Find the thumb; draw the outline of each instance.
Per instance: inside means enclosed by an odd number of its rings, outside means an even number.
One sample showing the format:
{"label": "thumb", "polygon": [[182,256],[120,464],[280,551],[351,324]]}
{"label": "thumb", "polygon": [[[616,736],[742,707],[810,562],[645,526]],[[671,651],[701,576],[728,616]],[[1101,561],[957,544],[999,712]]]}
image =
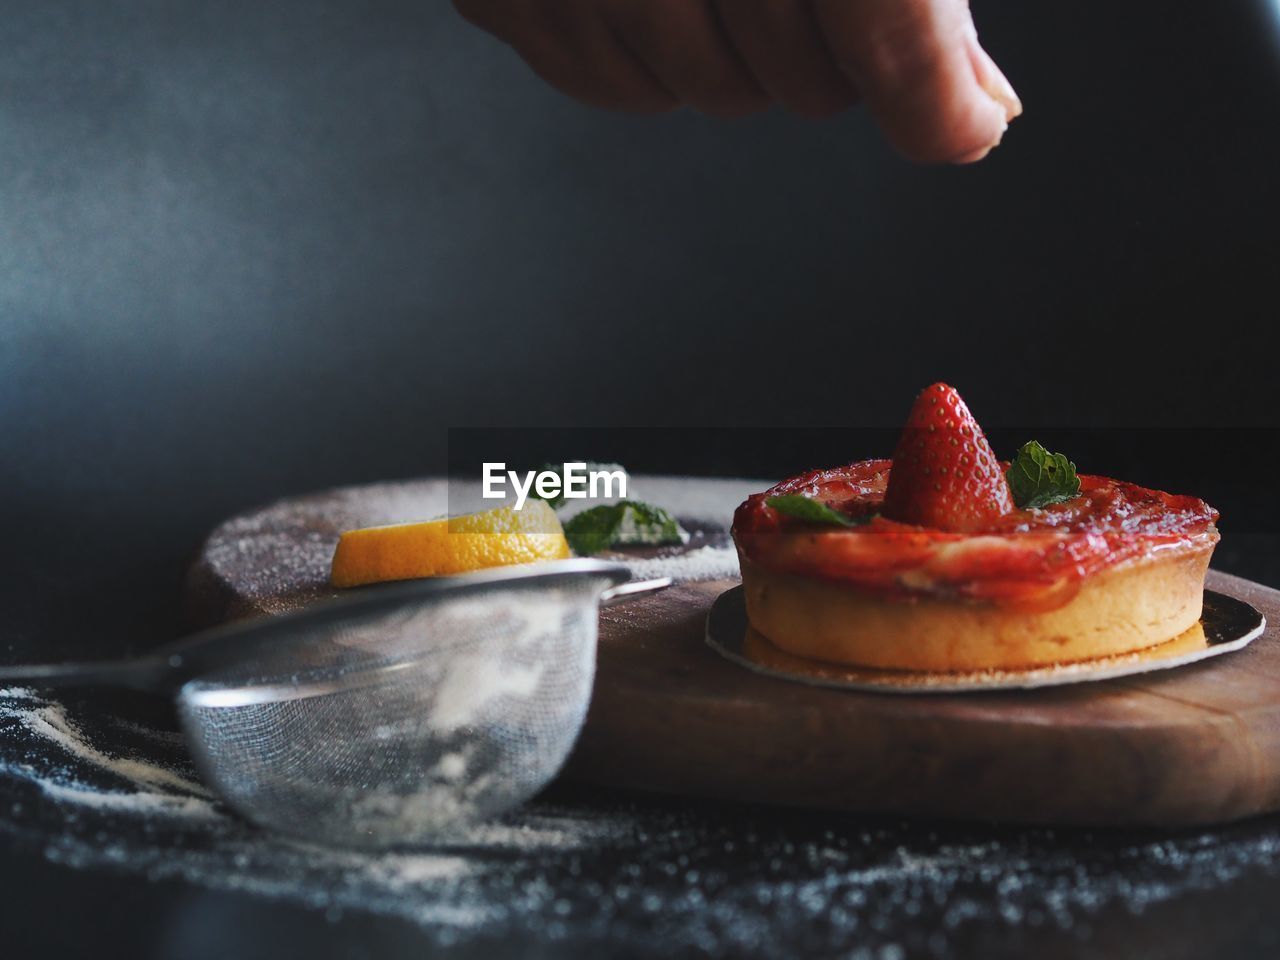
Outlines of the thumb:
{"label": "thumb", "polygon": [[983,158],[1001,139],[1010,121],[1023,111],[1011,84],[980,45],[966,0],[816,0],[815,10],[827,42],[839,64],[847,71],[891,144],[908,158],[920,162],[970,162]]}

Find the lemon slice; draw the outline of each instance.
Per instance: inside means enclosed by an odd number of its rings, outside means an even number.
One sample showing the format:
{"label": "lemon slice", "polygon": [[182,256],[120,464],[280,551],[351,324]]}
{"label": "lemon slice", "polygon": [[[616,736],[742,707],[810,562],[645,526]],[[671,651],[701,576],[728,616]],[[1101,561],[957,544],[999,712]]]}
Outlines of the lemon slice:
{"label": "lemon slice", "polygon": [[343,533],[335,550],[331,570],[331,583],[340,588],[379,582],[459,574],[492,567],[568,558],[571,554],[561,526],[553,510],[541,500],[531,500],[519,511],[508,507],[447,519],[356,529]]}

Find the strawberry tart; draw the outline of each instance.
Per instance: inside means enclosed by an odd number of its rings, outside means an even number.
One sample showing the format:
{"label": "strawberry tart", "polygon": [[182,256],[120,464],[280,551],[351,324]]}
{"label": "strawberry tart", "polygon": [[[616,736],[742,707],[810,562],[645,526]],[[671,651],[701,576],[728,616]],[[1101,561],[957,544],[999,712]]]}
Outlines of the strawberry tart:
{"label": "strawberry tart", "polygon": [[1217,512],[1202,500],[1143,488],[1123,481],[1076,473],[1074,463],[1031,442],[1002,464],[957,392],[946,384],[934,384],[917,398],[891,460],[869,460],[803,474],[750,497],[735,513],[733,535],[739,555],[750,628],[786,653],[818,660],[874,668],[945,672],[1036,667],[1128,653],[1167,642],[1194,628],[1201,616],[1205,573],[1217,540]]}

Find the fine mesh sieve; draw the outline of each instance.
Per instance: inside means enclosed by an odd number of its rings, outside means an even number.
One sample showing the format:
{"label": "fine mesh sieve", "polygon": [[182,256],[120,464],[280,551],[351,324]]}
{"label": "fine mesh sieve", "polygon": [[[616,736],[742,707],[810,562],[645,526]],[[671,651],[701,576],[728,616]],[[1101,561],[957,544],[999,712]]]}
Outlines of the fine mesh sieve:
{"label": "fine mesh sieve", "polygon": [[174,692],[188,746],[203,777],[230,805],[255,823],[317,842],[368,848],[446,840],[451,830],[512,808],[535,794],[559,771],[581,728],[590,696],[595,664],[597,604],[624,594],[666,585],[667,581],[627,582],[627,568],[588,559],[482,572],[466,577],[376,588],[294,614],[221,628],[129,663],[0,668],[0,681],[50,685],[109,683]]}

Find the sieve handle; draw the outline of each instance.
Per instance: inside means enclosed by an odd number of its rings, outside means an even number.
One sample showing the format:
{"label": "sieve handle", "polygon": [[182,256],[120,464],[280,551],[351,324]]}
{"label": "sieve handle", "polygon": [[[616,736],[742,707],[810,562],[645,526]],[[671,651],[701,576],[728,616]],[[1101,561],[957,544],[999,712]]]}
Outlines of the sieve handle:
{"label": "sieve handle", "polygon": [[[39,688],[56,688],[98,686],[112,686],[152,692],[170,692],[191,676],[191,670],[183,670],[190,658],[185,650],[170,646],[168,655],[149,655],[130,660],[27,665],[0,665],[0,686],[17,685]],[[295,614],[263,623],[234,624],[213,630],[193,638],[198,643],[201,638],[222,638],[222,644],[196,646],[197,651],[210,645],[224,660],[245,650],[244,643],[227,645],[226,640],[237,636],[259,642],[273,638],[272,628],[301,620],[301,615]],[[600,606],[610,605],[637,595],[664,589],[673,583],[670,577],[625,582],[601,591]],[[312,618],[323,613],[317,610]]]}
{"label": "sieve handle", "polygon": [[658,591],[671,585],[673,581],[671,577],[663,577],[644,580],[630,581],[604,590],[600,596],[600,606],[607,606],[623,601],[634,595]]}
{"label": "sieve handle", "polygon": [[166,660],[150,657],[143,657],[132,660],[28,665],[0,665],[0,686],[9,684],[42,688],[59,688],[97,686],[112,686],[152,692],[167,692],[173,685],[171,679],[172,667]]}

